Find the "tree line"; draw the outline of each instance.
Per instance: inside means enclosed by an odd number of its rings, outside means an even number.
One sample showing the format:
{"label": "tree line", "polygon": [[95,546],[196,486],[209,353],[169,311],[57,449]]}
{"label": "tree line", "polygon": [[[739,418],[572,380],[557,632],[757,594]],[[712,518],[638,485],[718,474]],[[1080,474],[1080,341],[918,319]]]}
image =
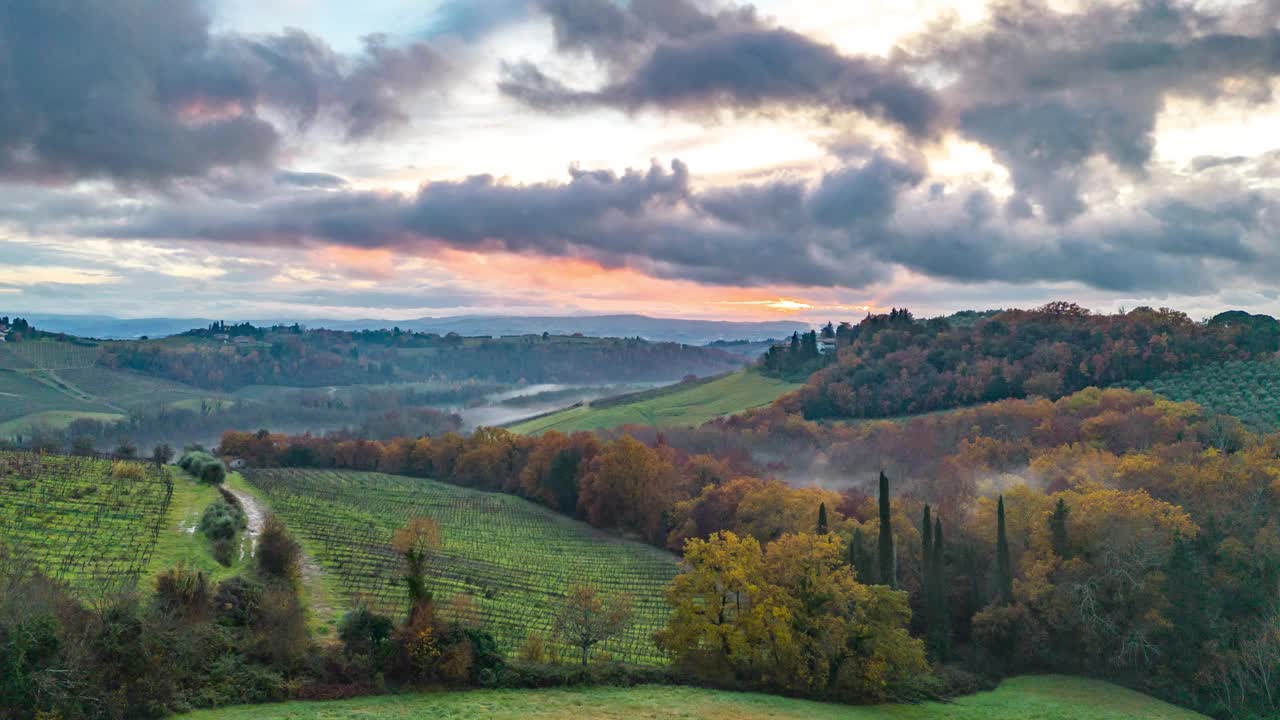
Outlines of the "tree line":
{"label": "tree line", "polygon": [[650,342],[637,338],[591,338],[529,335],[511,338],[467,338],[408,332],[305,330],[296,326],[268,328],[218,325],[185,334],[182,341],[112,343],[106,346],[98,363],[215,390],[231,391],[250,385],[277,385],[309,387],[433,380],[451,381],[476,380],[505,383],[538,382],[659,381],[678,379],[687,374],[714,374],[741,367],[742,360],[724,351],[669,342]]}

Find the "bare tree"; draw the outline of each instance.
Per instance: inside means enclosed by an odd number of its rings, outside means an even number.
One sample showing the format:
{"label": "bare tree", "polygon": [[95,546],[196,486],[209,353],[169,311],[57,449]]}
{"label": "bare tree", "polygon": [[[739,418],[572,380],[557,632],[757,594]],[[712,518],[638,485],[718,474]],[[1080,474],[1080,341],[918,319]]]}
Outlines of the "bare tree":
{"label": "bare tree", "polygon": [[580,651],[582,666],[587,664],[591,648],[599,643],[619,634],[630,624],[632,613],[632,597],[627,594],[607,598],[600,594],[594,585],[586,582],[574,582],[569,585],[562,606],[556,614],[554,628],[556,635]]}

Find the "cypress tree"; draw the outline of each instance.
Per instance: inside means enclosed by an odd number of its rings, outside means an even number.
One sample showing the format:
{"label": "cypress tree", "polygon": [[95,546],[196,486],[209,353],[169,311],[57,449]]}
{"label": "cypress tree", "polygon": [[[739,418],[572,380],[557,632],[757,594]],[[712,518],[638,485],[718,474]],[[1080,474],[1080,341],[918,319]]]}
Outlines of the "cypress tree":
{"label": "cypress tree", "polygon": [[925,568],[925,576],[928,577],[928,568],[932,558],[932,533],[933,529],[931,519],[931,510],[930,505],[926,503],[923,510],[922,536],[923,542],[923,564]]}
{"label": "cypress tree", "polygon": [[880,522],[878,543],[879,571],[879,582],[893,588],[897,587],[895,547],[890,516],[889,482],[882,469],[879,478],[879,500]]}
{"label": "cypress tree", "polygon": [[1206,588],[1210,586],[1207,582],[1192,543],[1183,538],[1180,533],[1175,532],[1173,544],[1165,567],[1166,587],[1165,593],[1169,603],[1169,643],[1174,652],[1170,653],[1170,663],[1181,672],[1193,673],[1205,638],[1208,625],[1204,610],[1207,600]]}
{"label": "cypress tree", "polygon": [[929,581],[930,593],[927,598],[929,645],[935,661],[946,661],[950,650],[950,613],[948,603],[947,580],[946,576],[943,533],[940,518],[936,518],[932,538],[932,556],[929,563]]}
{"label": "cypress tree", "polygon": [[818,535],[825,535],[829,533],[827,511],[824,503],[820,503],[818,516],[817,531]]}
{"label": "cypress tree", "polygon": [[864,584],[876,584],[875,569],[866,550],[865,538],[861,528],[855,528],[849,547],[849,563],[856,571],[858,581]]}
{"label": "cypress tree", "polygon": [[1052,514],[1049,519],[1049,526],[1053,550],[1061,559],[1069,559],[1071,554],[1067,523],[1070,512],[1063,499],[1059,498]]}
{"label": "cypress tree", "polygon": [[998,595],[1001,602],[1007,604],[1012,602],[1012,572],[1009,547],[1007,539],[1005,513],[1003,497],[1001,494],[998,501],[997,516],[996,578]]}

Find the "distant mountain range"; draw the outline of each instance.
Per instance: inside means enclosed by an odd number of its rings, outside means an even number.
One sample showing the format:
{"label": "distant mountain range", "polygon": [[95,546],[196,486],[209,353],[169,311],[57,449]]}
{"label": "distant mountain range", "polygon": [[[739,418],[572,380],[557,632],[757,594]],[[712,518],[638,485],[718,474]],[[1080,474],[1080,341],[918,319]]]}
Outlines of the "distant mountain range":
{"label": "distant mountain range", "polygon": [[[255,325],[292,324],[296,322],[309,328],[348,330],[391,328],[445,334],[452,332],[466,336],[492,336],[530,334],[546,332],[559,335],[578,333],[590,336],[639,337],[655,341],[669,341],[700,345],[719,340],[762,340],[790,336],[793,332],[810,330],[809,324],[792,321],[746,322],[660,318],[630,314],[624,315],[568,316],[516,316],[474,315],[434,318],[428,317],[396,321],[376,319],[343,320],[327,319],[276,319],[250,320]],[[0,312],[4,315],[24,317],[41,330],[104,339],[131,339],[143,336],[158,337],[177,334],[193,328],[209,326],[213,318],[146,318],[124,319],[100,315],[76,315]],[[239,318],[218,318],[238,322]]]}

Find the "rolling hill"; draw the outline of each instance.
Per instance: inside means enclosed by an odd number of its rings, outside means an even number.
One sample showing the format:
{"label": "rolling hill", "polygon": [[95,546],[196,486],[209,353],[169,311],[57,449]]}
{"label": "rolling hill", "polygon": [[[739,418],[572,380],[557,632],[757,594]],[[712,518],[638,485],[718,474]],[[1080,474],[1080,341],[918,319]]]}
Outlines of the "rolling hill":
{"label": "rolling hill", "polygon": [[282,469],[249,471],[246,477],[263,501],[286,522],[322,568],[329,584],[345,599],[358,598],[378,610],[399,617],[408,609],[398,557],[390,547],[393,532],[414,517],[430,517],[440,525],[443,547],[432,560],[430,587],[446,608],[454,595],[470,595],[481,625],[493,633],[503,650],[512,654],[531,631],[549,634],[551,613],[571,580],[589,579],[610,594],[630,593],[636,618],[626,633],[604,645],[604,650],[616,659],[645,663],[660,661],[651,635],[665,623],[667,608],[662,592],[677,571],[676,557],[649,546],[617,538],[515,496],[476,491],[421,479],[362,472]]}
{"label": "rolling hill", "polygon": [[554,429],[566,433],[607,429],[629,424],[652,426],[696,426],[712,419],[768,404],[779,396],[801,386],[784,380],[766,377],[754,371],[746,370],[717,377],[667,386],[663,388],[585,403],[509,425],[509,430],[524,434],[535,434]]}
{"label": "rolling hill", "polygon": [[1280,361],[1269,359],[1253,361],[1232,361],[1205,365],[1182,371],[1165,374],[1144,383],[1129,383],[1124,386],[1132,389],[1147,389],[1171,400],[1195,402],[1208,409],[1236,417],[1256,432],[1272,432],[1280,428]]}
{"label": "rolling hill", "polygon": [[1061,676],[1024,676],[1005,681],[996,690],[960,698],[953,702],[912,705],[846,706],[756,694],[668,686],[608,687],[542,690],[493,690],[372,697],[330,702],[295,702],[273,705],[257,705],[196,712],[183,717],[195,720],[333,720],[358,717],[367,720],[397,720],[416,717],[513,719],[573,717],[579,720],[620,720],[627,717],[654,720],[915,720],[1204,720],[1204,716],[1103,681]]}

